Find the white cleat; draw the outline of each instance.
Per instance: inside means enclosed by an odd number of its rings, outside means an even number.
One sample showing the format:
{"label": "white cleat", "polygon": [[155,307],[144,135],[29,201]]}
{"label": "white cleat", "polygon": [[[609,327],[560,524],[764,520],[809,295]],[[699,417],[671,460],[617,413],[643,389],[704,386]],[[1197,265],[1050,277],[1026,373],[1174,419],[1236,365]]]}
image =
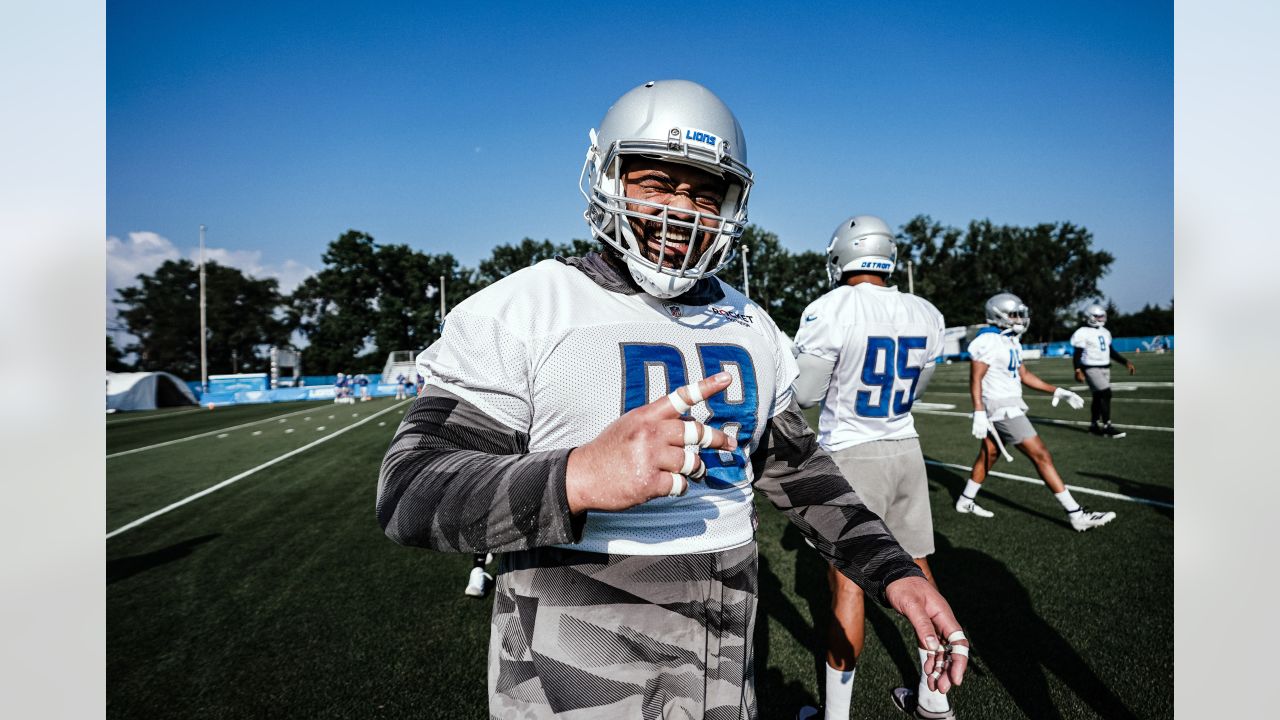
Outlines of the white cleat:
{"label": "white cleat", "polygon": [[1069,513],[1069,518],[1072,526],[1075,530],[1080,532],[1104,525],[1115,519],[1116,513],[1112,511],[1104,512],[1092,512],[1082,507],[1078,512]]}
{"label": "white cleat", "polygon": [[972,514],[978,517],[985,518],[990,518],[994,516],[993,512],[986,510],[980,506],[973,500],[966,498],[962,496],[956,503],[955,507],[956,511],[962,514]]}
{"label": "white cleat", "polygon": [[485,596],[490,583],[493,578],[480,567],[476,567],[471,570],[468,584],[464,591],[465,595],[476,598],[481,598]]}

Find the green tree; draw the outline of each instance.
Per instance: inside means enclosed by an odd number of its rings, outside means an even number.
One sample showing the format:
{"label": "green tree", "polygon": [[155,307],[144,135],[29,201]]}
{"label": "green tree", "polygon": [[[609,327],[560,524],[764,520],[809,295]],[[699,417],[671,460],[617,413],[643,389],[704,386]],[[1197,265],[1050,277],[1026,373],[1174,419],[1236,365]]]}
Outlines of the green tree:
{"label": "green tree", "polygon": [[1164,308],[1158,305],[1147,304],[1139,311],[1129,314],[1120,313],[1113,302],[1107,303],[1107,327],[1112,333],[1113,337],[1139,337],[1174,334],[1174,312],[1172,299],[1169,308]]}
{"label": "green tree", "polygon": [[[745,229],[740,241],[738,258],[717,275],[720,279],[739,290],[749,290],[750,298],[765,309],[781,330],[791,336],[798,327],[801,315],[806,306],[829,289],[825,266],[825,254],[812,251],[791,254],[781,243],[777,235],[751,223]],[[750,282],[748,287],[743,283],[741,255],[745,249]]]}
{"label": "green tree", "polygon": [[117,347],[111,335],[106,335],[106,370],[112,372],[130,372],[134,370],[133,366],[124,361],[124,352]]}
{"label": "green tree", "polygon": [[325,267],[319,272],[305,279],[290,297],[290,321],[308,342],[302,353],[302,365],[311,372],[334,373],[340,371],[351,371],[350,365],[363,352],[376,322],[376,306],[379,289],[376,268],[376,247],[372,236],[350,229],[329,245],[322,257]]}
{"label": "green tree", "polygon": [[[121,308],[119,318],[123,329],[137,337],[137,341],[124,348],[125,353],[136,353],[139,369],[164,370],[186,378],[197,378],[199,374],[199,272],[196,264],[184,259],[164,262],[152,275],[138,275],[138,285],[118,289],[116,302]],[[268,347],[287,343],[290,329],[282,316],[282,300],[276,279],[257,279],[246,276],[240,270],[209,261],[206,265],[207,356],[209,373],[266,371],[269,367]]]}
{"label": "green tree", "polygon": [[582,256],[600,247],[599,243],[581,239],[573,239],[569,243],[555,244],[546,239],[540,242],[527,237],[519,243],[499,245],[494,248],[489,258],[481,261],[476,276],[477,287],[484,287],[518,271],[531,266],[543,260],[552,259],[558,256]]}
{"label": "green tree", "polygon": [[380,369],[382,361],[391,350],[422,350],[439,337],[441,277],[445,276],[445,298],[450,306],[462,301],[477,289],[470,271],[461,267],[451,254],[435,255],[419,252],[405,245],[378,245],[371,235],[351,229],[332,242],[321,257],[326,267],[303,282],[290,298],[290,319],[309,344],[303,350],[303,366],[322,373],[371,371]]}
{"label": "green tree", "polygon": [[914,262],[915,292],[934,303],[952,325],[982,323],[984,302],[1000,290],[1015,293],[1032,309],[1033,320],[1027,341],[1038,342],[1064,338],[1075,325],[1075,309],[1083,299],[1098,295],[1097,282],[1107,273],[1115,258],[1110,253],[1092,249],[1092,234],[1086,229],[1068,222],[1044,223],[1029,227],[992,224],[990,220],[972,221],[963,233],[955,228],[944,227],[923,214],[906,223],[900,235],[899,272],[908,258]]}

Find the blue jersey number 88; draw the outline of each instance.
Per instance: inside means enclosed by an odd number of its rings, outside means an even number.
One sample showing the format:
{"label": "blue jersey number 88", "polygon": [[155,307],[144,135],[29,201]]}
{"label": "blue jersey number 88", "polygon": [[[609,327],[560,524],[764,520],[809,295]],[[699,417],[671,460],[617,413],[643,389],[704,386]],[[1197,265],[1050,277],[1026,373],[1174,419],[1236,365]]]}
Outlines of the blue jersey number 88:
{"label": "blue jersey number 88", "polygon": [[[756,430],[759,398],[756,376],[751,356],[743,347],[729,344],[697,344],[697,351],[704,378],[725,370],[727,366],[736,366],[740,389],[730,388],[707,399],[705,403],[710,413],[706,424],[728,433],[736,433],[738,448],[731,453],[713,450],[702,450],[700,456],[707,469],[705,483],[711,488],[726,488],[745,482],[746,450]],[[688,383],[684,356],[675,346],[662,344],[621,344],[624,380],[623,414],[649,402],[649,367],[663,368],[668,393]],[[729,402],[730,392],[740,399],[736,402]]]}

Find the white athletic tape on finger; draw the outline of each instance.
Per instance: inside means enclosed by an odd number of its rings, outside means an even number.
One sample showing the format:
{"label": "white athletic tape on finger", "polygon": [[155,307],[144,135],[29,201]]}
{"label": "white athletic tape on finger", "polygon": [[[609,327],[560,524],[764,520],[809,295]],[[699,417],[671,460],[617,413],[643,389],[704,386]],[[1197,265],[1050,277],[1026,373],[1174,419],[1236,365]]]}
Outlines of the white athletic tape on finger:
{"label": "white athletic tape on finger", "polygon": [[713,430],[709,426],[703,425],[702,428],[702,435],[698,443],[701,448],[706,448],[710,446],[714,439]]}
{"label": "white athletic tape on finger", "polygon": [[935,680],[937,680],[941,675],[941,671],[936,670],[930,674],[930,677]]}
{"label": "white athletic tape on finger", "polygon": [[695,480],[700,480],[706,476],[706,464],[699,461],[697,469],[688,475],[689,478]]}
{"label": "white athletic tape on finger", "polygon": [[696,383],[692,383],[684,387],[688,393],[691,400],[691,404],[695,405],[704,401],[705,398],[702,394],[700,386]]}
{"label": "white athletic tape on finger", "polygon": [[685,420],[683,430],[683,445],[688,446],[699,444],[699,435],[697,423],[692,420]]}
{"label": "white athletic tape on finger", "polygon": [[948,643],[953,643],[958,641],[967,640],[967,638],[962,630],[956,630],[949,634],[947,638]]}
{"label": "white athletic tape on finger", "polygon": [[671,403],[676,412],[682,415],[688,412],[692,407],[683,400],[677,391],[668,394],[667,398]]}
{"label": "white athletic tape on finger", "polygon": [[670,492],[668,493],[668,497],[678,497],[684,495],[686,484],[687,484],[685,478],[680,474],[674,473],[670,473],[672,480],[672,486]]}
{"label": "white athletic tape on finger", "polygon": [[691,447],[684,447],[684,459],[683,464],[678,473],[682,475],[690,475],[695,469],[697,462],[697,452]]}
{"label": "white athletic tape on finger", "polygon": [[961,645],[955,645],[950,648],[951,654],[965,657],[969,657],[969,647]]}

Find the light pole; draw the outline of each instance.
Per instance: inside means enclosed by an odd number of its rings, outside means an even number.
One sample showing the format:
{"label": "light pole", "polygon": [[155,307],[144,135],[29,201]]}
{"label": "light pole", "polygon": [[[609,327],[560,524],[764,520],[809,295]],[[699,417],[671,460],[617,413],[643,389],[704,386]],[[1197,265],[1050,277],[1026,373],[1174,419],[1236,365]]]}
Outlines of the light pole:
{"label": "light pole", "polygon": [[200,224],[199,268],[199,300],[200,322],[200,355],[202,395],[208,392],[207,358],[206,341],[206,306],[205,283],[205,237],[206,225]]}

